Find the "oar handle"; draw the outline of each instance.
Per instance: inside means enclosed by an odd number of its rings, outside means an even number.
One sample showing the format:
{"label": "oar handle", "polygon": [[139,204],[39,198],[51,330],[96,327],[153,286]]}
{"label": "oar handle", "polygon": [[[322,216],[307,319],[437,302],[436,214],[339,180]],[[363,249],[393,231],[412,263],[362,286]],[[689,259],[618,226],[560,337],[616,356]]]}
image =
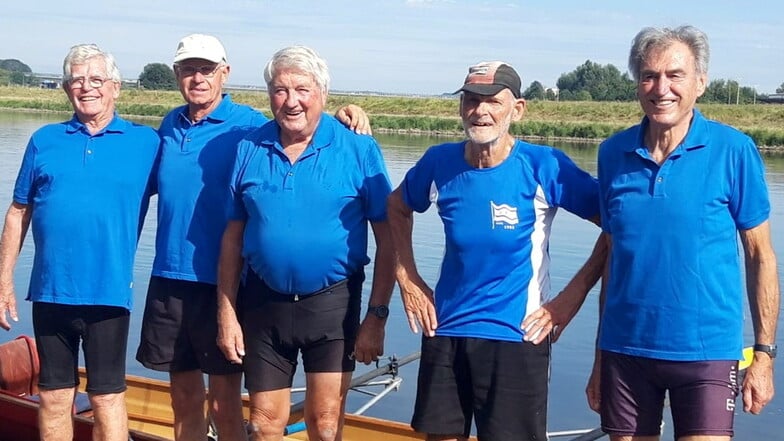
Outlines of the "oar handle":
{"label": "oar handle", "polygon": [[290,434],[301,432],[305,430],[306,430],[306,425],[304,421],[302,421],[287,426],[284,430],[284,436],[286,436]]}

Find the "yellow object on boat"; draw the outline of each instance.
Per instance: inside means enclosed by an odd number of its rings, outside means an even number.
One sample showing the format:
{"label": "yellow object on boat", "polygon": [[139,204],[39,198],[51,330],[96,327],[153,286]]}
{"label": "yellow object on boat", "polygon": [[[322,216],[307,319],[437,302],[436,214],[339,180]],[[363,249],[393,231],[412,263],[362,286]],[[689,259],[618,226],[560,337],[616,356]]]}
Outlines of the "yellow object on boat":
{"label": "yellow object on boat", "polygon": [[752,364],[754,353],[753,347],[747,347],[743,349],[742,355],[743,353],[743,359],[739,360],[739,364],[738,369],[743,370],[747,368]]}

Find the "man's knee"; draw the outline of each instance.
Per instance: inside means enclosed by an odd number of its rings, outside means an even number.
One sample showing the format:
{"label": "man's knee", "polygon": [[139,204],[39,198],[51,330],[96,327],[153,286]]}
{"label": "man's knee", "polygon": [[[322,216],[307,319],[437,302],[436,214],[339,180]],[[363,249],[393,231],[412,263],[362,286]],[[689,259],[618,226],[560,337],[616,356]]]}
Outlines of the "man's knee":
{"label": "man's knee", "polygon": [[88,394],[92,406],[97,412],[101,409],[114,408],[120,406],[124,406],[125,401],[125,392],[120,393],[100,394]]}
{"label": "man's knee", "polygon": [[339,429],[342,416],[341,408],[337,406],[331,406],[324,409],[318,409],[305,415],[305,422],[307,427],[312,428],[308,431],[315,431],[318,435],[318,439],[329,441],[337,439]]}

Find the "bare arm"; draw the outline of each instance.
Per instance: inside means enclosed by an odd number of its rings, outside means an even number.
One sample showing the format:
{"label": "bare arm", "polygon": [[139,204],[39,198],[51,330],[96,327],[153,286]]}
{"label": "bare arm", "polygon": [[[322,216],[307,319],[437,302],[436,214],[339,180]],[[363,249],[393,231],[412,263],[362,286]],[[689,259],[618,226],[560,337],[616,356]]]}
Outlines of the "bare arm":
{"label": "bare arm", "polygon": [[13,278],[15,266],[30,224],[32,211],[29,206],[13,202],[10,206],[6,214],[4,227],[0,239],[0,327],[9,331],[11,327],[6,314],[14,321],[18,321]]}
{"label": "bare arm", "polygon": [[590,408],[596,412],[600,411],[601,398],[600,387],[600,382],[601,352],[598,345],[599,339],[599,330],[601,326],[601,321],[603,317],[604,306],[606,301],[606,293],[607,285],[610,279],[610,260],[612,248],[612,236],[605,233],[607,246],[607,261],[605,265],[600,289],[598,318],[597,327],[597,333],[595,343],[595,357],[590,377],[586,389],[587,400]]}
{"label": "bare arm", "polygon": [[[389,305],[395,281],[395,257],[389,221],[371,223],[376,245],[372,288],[368,306]],[[360,328],[355,346],[355,354],[356,360],[367,364],[378,359],[384,352],[384,343],[386,318],[380,318],[373,314],[366,314]]]}
{"label": "bare arm", "polygon": [[432,289],[426,284],[417,271],[413,253],[412,235],[413,231],[413,210],[404,202],[400,186],[388,198],[388,216],[395,250],[397,254],[396,277],[399,284],[406,314],[412,332],[417,333],[420,325],[426,336],[434,336],[437,325],[437,320]]}
{"label": "bare arm", "polygon": [[[749,230],[740,231],[741,240],[744,247],[747,291],[755,339],[755,343],[770,345],[776,343],[776,331],[780,301],[776,257],[772,247],[769,222],[767,221]],[[770,402],[774,394],[773,371],[773,359],[763,352],[755,352],[754,361],[748,369],[742,387],[744,411],[759,414],[764,406]]]}
{"label": "bare arm", "polygon": [[359,134],[372,135],[372,132],[368,115],[361,107],[351,104],[349,104],[337,110],[335,117],[350,129]]}
{"label": "bare arm", "polygon": [[229,221],[222,237],[218,271],[217,303],[218,307],[218,332],[217,343],[226,358],[233,363],[242,363],[242,358],[245,354],[243,336],[241,328],[237,318],[236,301],[243,261],[241,255],[243,244],[243,237],[245,226],[245,221]]}

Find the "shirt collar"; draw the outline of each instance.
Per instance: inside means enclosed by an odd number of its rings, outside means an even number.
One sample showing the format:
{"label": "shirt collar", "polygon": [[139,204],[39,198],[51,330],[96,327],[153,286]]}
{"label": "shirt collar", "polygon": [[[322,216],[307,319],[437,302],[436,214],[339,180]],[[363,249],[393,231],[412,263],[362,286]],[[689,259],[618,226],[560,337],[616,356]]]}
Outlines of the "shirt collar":
{"label": "shirt collar", "polygon": [[[230,116],[231,110],[233,103],[229,94],[225,93],[221,95],[222,99],[216,108],[214,109],[197,123],[196,124],[200,123],[203,121],[208,120],[212,122],[219,123],[225,122]],[[187,104],[182,107],[179,118],[190,125],[192,124],[189,117],[189,108]]]}
{"label": "shirt collar", "polygon": [[[707,146],[709,135],[707,121],[698,109],[694,107],[689,129],[684,139],[678,149],[689,150]],[[649,124],[648,116],[644,116],[640,124],[636,126],[637,133],[635,134],[636,143],[625,145],[626,151],[631,152],[641,149],[646,149],[644,140],[645,132]]]}
{"label": "shirt collar", "polygon": [[[335,124],[339,124],[333,117],[323,112],[318,124],[311,140],[303,155],[328,147],[333,144],[335,136]],[[262,140],[261,144],[270,147],[274,147],[282,151],[282,146],[280,142],[280,127],[275,120],[275,139]]]}
{"label": "shirt collar", "polygon": [[[114,111],[113,117],[109,124],[100,131],[93,135],[97,135],[105,133],[122,133],[126,130],[128,122],[120,118],[118,114]],[[85,124],[80,121],[74,112],[71,119],[66,124],[66,132],[70,134],[75,132],[82,131],[89,134]]]}

